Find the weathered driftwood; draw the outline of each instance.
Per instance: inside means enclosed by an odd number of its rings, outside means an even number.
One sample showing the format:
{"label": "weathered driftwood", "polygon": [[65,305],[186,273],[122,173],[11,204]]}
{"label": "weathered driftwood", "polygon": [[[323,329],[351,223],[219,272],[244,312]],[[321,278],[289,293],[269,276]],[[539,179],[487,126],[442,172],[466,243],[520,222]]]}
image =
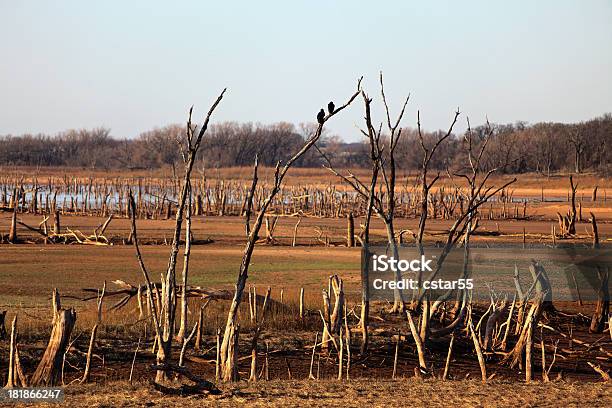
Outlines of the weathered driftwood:
{"label": "weathered driftwood", "polygon": [[610,376],[608,372],[601,368],[599,365],[589,362],[586,363],[595,371],[599,374],[601,375],[601,376],[605,383],[606,382],[610,381]]}
{"label": "weathered driftwood", "polygon": [[113,217],[112,213],[104,223],[95,229],[91,235],[86,235],[80,231],[67,228],[65,233],[61,233],[59,225],[59,213],[56,211],[56,218],[53,230],[48,230],[46,222],[48,217],[44,218],[37,228],[31,226],[21,221],[16,221],[16,223],[31,231],[35,232],[41,235],[46,243],[80,244],[85,245],[109,245],[111,244],[108,238],[103,235]]}
{"label": "weathered driftwood", "polygon": [[[148,297],[149,293],[146,288],[146,284],[136,286],[121,280],[116,280],[111,282],[122,289],[106,290],[106,297],[116,297],[121,296],[121,299],[112,306],[110,310],[119,309],[128,304],[131,299],[135,297],[138,299],[139,294]],[[200,298],[206,300],[231,300],[233,295],[231,291],[225,290],[209,289],[197,286],[187,286],[186,297]],[[82,291],[86,293],[91,293],[94,295],[76,298],[84,301],[96,300],[98,296],[98,289],[94,288],[83,288]],[[162,283],[151,282],[151,286],[153,298],[157,300],[157,291],[162,289]],[[183,285],[176,285],[176,297],[183,298]],[[73,296],[64,296],[68,298]]]}

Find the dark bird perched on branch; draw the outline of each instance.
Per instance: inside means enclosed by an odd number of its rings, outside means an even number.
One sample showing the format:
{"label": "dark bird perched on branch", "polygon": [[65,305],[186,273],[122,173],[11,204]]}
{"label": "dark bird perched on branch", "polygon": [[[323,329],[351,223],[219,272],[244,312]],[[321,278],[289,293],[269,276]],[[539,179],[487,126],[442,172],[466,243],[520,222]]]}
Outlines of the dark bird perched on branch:
{"label": "dark bird perched on branch", "polygon": [[329,114],[333,114],[334,113],[335,105],[333,102],[334,101],[330,101],[328,105],[328,110]]}
{"label": "dark bird perched on branch", "polygon": [[324,124],[325,112],[322,108],[317,115],[317,120],[319,124]]}

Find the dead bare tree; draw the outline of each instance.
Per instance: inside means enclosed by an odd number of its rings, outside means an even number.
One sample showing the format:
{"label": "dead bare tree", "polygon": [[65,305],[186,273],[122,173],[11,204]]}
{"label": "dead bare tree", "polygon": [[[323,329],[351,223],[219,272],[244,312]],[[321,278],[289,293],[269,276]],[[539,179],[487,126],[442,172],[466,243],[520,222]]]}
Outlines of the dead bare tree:
{"label": "dead bare tree", "polygon": [[580,125],[572,125],[570,130],[569,141],[574,147],[574,169],[577,174],[581,173],[582,167],[582,156],[585,149],[585,134]]}
{"label": "dead bare tree", "polygon": [[[469,269],[468,264],[470,244],[470,237],[475,228],[478,209],[492,197],[505,188],[516,181],[516,178],[497,188],[487,185],[488,178],[498,169],[491,169],[482,176],[482,159],[493,131],[488,122],[484,139],[476,149],[468,117],[467,119],[468,128],[464,136],[464,143],[467,159],[466,171],[453,174],[448,171],[449,178],[457,177],[465,179],[467,183],[467,193],[463,192],[457,185],[456,191],[461,192],[467,204],[463,208],[461,212],[448,231],[446,241],[441,252],[437,257],[436,264],[433,271],[425,280],[432,281],[440,271],[447,257],[453,248],[462,243],[464,248],[462,278],[468,278]],[[424,291],[417,297],[416,307],[425,306],[421,312],[421,329],[420,338],[425,345],[429,336],[440,337],[450,334],[462,323],[467,306],[468,290],[464,289],[457,292],[457,297],[452,315],[453,319],[450,323],[440,328],[435,329],[431,328],[430,320],[440,306],[450,298],[454,291],[448,290],[431,303],[429,290]],[[459,113],[457,110],[455,117],[454,124]],[[417,244],[421,251],[422,246]]]}
{"label": "dead bare tree", "polygon": [[[177,204],[174,230],[170,255],[167,269],[162,281],[161,306],[159,311],[153,300],[153,287],[139,249],[136,230],[136,203],[130,190],[129,196],[131,211],[133,244],[134,244],[139,265],[145,279],[155,332],[158,340],[156,383],[161,384],[168,379],[167,372],[176,370],[176,366],[172,364],[171,351],[174,334],[177,302],[176,267],[182,229],[182,224],[188,200],[191,204],[191,173],[204,136],[207,130],[212,115],[224,96],[226,89],[224,89],[211,106],[198,132],[192,124],[192,118],[193,106],[189,112],[185,141],[178,140],[184,165],[184,174]],[[189,260],[189,251],[186,250],[184,262],[183,277],[184,283],[187,279]],[[190,212],[192,204],[188,205]],[[190,230],[190,215],[188,221]],[[186,241],[190,243],[190,237]]]}
{"label": "dead bare tree", "polygon": [[[248,236],[237,278],[234,296],[230,306],[220,352],[221,378],[225,381],[231,381],[235,370],[236,359],[232,359],[230,341],[234,336],[237,324],[236,319],[239,306],[241,302],[248,275],[251,258],[266,212],[276,195],[280,190],[284,178],[291,166],[316,144],[320,138],[325,123],[352,103],[361,90],[361,77],[357,84],[357,91],[353,93],[346,103],[323,117],[319,122],[318,126],[312,135],[307,139],[303,145],[283,166],[280,160],[275,167],[273,184],[267,195],[261,204],[252,227],[247,227]],[[252,190],[257,186],[257,162],[254,167]],[[249,222],[252,209],[252,203],[247,204],[245,220]],[[249,200],[253,201],[253,194],[249,194]]]}
{"label": "dead bare tree", "polygon": [[[449,253],[461,241],[465,248],[469,248],[469,237],[473,232],[478,209],[494,196],[515,182],[516,177],[499,187],[487,185],[487,183],[491,175],[499,169],[493,168],[482,174],[482,159],[493,131],[487,120],[487,129],[485,137],[477,148],[473,136],[468,118],[468,128],[464,136],[464,142],[467,158],[467,164],[465,172],[459,172],[452,174],[448,171],[449,178],[459,177],[467,181],[467,193],[463,193],[466,203],[461,212],[448,230],[446,241],[440,254],[437,258],[434,270],[426,280],[430,281],[438,275]],[[421,304],[427,291],[424,291],[420,296],[417,304]],[[452,292],[447,292],[438,301],[445,299]]]}
{"label": "dead bare tree", "polygon": [[[431,148],[427,147],[421,130],[420,111],[417,111],[417,122],[418,136],[423,155],[420,172],[421,190],[421,211],[418,230],[415,238],[417,246],[421,255],[424,255],[423,240],[426,227],[426,223],[428,218],[429,200],[430,191],[433,186],[440,177],[439,171],[436,176],[430,181],[428,181],[428,174],[430,163],[438,148],[452,133],[455,124],[460,113],[457,109],[453,120],[447,132],[435,142]],[[418,291],[417,293],[420,297],[422,282],[422,271],[419,271],[417,278],[418,280]],[[417,304],[412,306],[418,307]]]}
{"label": "dead bare tree", "polygon": [[[385,223],[388,245],[394,258],[399,259],[398,244],[394,226],[396,203],[396,148],[402,135],[402,129],[400,125],[410,96],[408,95],[396,120],[393,124],[384,90],[383,74],[379,75],[382,99],[385,109],[388,134],[387,152],[383,143],[382,132],[382,122],[378,129],[372,124],[371,109],[372,99],[368,97],[364,91],[360,91],[364,101],[366,130],[361,129],[361,133],[368,138],[370,146],[370,157],[372,168],[372,174],[370,186],[365,184],[349,171],[346,176],[335,170],[330,160],[323,154],[327,162],[326,168],[349,184],[368,204],[368,212],[366,222],[365,236],[369,239],[369,231],[370,219],[372,211]],[[390,313],[404,313],[405,304],[401,290],[394,289],[394,303]],[[364,337],[362,344],[367,344],[367,316],[362,321]],[[362,301],[364,313],[367,315],[367,307],[366,301]],[[362,276],[362,287],[367,284],[367,276]],[[377,183],[379,173],[382,175],[383,183]],[[400,272],[396,271],[396,280],[401,280]]]}

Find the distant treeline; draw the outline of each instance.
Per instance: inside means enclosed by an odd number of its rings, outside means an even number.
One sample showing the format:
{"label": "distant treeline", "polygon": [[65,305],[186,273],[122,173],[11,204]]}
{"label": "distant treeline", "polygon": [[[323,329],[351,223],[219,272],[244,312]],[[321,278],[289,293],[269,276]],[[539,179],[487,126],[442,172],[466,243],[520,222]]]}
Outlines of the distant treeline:
{"label": "distant treeline", "polygon": [[[490,136],[484,124],[471,130],[479,144],[489,137],[484,162],[486,169],[497,168],[506,173],[538,172],[547,173],[562,170],[581,172],[588,170],[609,173],[612,160],[612,113],[576,124],[549,123],[528,124],[523,122],[501,125],[492,125],[493,132]],[[0,136],[0,165],[57,166],[140,169],[167,167],[178,164],[180,160],[179,140],[184,140],[185,126],[170,125],[146,132],[133,139],[120,139],[112,137],[108,128],[69,130],[52,136],[44,134],[11,136]],[[204,167],[251,166],[257,153],[261,165],[274,166],[278,160],[284,160],[300,147],[315,125],[295,125],[283,122],[269,125],[228,122],[212,126],[207,135],[199,158]],[[337,168],[369,167],[367,141],[346,144],[339,137],[327,136],[296,165],[303,167],[319,167],[328,160]],[[454,134],[441,145],[430,167],[438,170],[455,169],[464,162],[463,134]],[[422,153],[417,130],[405,129],[397,149],[398,167],[407,170],[419,168],[422,158]],[[423,132],[424,143],[431,144],[444,135],[445,131]]]}

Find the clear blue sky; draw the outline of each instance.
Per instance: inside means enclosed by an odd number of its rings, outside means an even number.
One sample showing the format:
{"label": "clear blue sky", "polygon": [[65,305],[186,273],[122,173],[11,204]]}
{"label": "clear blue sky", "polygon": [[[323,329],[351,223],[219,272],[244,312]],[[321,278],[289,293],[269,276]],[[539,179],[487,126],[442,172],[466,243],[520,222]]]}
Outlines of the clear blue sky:
{"label": "clear blue sky", "polygon": [[[487,115],[492,122],[534,121],[580,121],[612,110],[612,1],[341,1],[54,1],[0,0],[0,133],[55,132],[70,128],[108,126],[116,137],[132,137],[152,127],[185,121],[188,106],[193,105],[200,115],[224,86],[229,91],[214,119],[269,123],[283,120],[295,123],[314,121],[317,110],[331,99],[339,103],[351,93],[360,74],[369,93],[378,99],[377,75],[383,69],[392,111],[397,112],[402,99],[409,91],[412,95],[404,125],[415,126],[417,109],[421,110],[423,126],[428,129],[446,128],[457,106],[477,124]],[[352,141],[360,138],[353,125],[361,123],[362,105],[356,105],[329,125],[330,131]]]}

